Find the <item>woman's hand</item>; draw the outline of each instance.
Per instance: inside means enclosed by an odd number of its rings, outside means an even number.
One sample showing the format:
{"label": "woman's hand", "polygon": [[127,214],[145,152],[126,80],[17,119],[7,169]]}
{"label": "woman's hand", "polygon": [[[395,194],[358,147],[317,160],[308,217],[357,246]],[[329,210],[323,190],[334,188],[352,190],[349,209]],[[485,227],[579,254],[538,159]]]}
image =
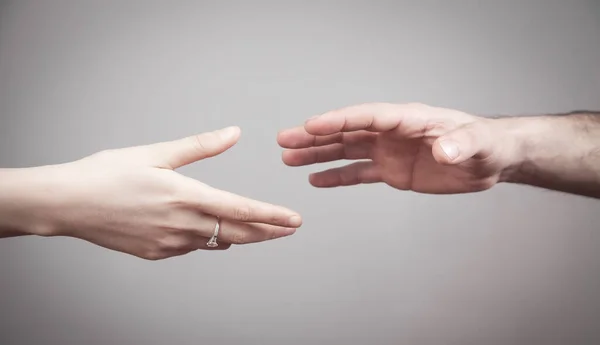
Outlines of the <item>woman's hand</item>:
{"label": "woman's hand", "polygon": [[370,183],[384,182],[397,189],[428,193],[441,194],[475,192],[489,189],[520,163],[520,140],[506,122],[470,115],[456,110],[440,108],[419,104],[364,104],[336,110],[308,120],[303,126],[279,132],[278,143],[286,149],[283,153],[283,161],[290,166],[301,166],[340,160],[362,160],[346,166],[319,172],[310,176],[310,183],[317,187],[334,187]]}
{"label": "woman's hand", "polygon": [[223,153],[237,142],[240,132],[236,126],[170,142],[105,151],[68,164],[27,169],[0,170],[5,183],[0,183],[1,190],[9,192],[0,198],[0,218],[4,219],[4,227],[8,232],[20,231],[49,236],[69,236],[83,239],[101,246],[147,259],[154,260],[185,254],[198,249],[211,249],[206,244],[213,233],[218,215],[221,219],[217,249],[227,249],[232,244],[243,244],[264,241],[291,235],[301,224],[301,218],[297,213],[283,207],[252,200],[213,188],[196,180],[178,174],[173,169]]}

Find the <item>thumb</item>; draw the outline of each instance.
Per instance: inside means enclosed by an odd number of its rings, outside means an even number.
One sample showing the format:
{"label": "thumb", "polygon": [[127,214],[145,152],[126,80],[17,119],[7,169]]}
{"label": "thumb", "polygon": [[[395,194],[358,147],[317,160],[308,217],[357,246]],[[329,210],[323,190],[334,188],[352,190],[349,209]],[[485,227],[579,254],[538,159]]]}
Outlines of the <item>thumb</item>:
{"label": "thumb", "polygon": [[492,154],[493,146],[493,140],[488,125],[480,121],[476,121],[460,127],[439,137],[433,144],[432,149],[432,153],[436,161],[441,164],[459,164],[471,158],[484,158],[488,157]]}
{"label": "thumb", "polygon": [[176,140],[149,145],[145,147],[150,158],[150,163],[156,167],[172,169],[176,169],[200,160],[218,155],[224,152],[237,143],[240,135],[240,127],[232,126],[218,130],[204,133]]}

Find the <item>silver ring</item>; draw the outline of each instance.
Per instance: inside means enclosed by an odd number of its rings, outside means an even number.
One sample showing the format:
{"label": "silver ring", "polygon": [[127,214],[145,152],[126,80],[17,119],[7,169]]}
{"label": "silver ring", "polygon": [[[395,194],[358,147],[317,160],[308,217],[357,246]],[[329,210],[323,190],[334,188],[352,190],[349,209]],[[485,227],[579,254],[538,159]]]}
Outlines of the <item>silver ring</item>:
{"label": "silver ring", "polygon": [[215,226],[213,235],[206,244],[208,248],[209,247],[212,248],[218,247],[217,239],[218,233],[219,235],[220,223],[220,219],[217,215],[217,220]]}

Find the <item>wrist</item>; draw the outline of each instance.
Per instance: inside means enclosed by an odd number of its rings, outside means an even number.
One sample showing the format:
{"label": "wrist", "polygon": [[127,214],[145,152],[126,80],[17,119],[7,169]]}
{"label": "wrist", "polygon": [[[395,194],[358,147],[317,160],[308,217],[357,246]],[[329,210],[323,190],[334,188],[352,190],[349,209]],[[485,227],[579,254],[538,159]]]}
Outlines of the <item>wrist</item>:
{"label": "wrist", "polygon": [[52,236],[61,236],[59,221],[60,215],[56,202],[64,188],[59,174],[60,166],[45,166],[32,168],[14,169],[0,169],[0,233],[9,236],[27,235]]}
{"label": "wrist", "polygon": [[516,183],[523,183],[524,178],[528,175],[527,171],[534,165],[538,154],[540,140],[543,136],[550,135],[552,124],[548,117],[511,117],[501,118],[494,120],[495,129],[499,134],[499,144],[503,146],[504,166],[501,172],[499,182]]}
{"label": "wrist", "polygon": [[558,114],[556,115],[548,115],[506,118],[498,119],[498,123],[504,134],[505,142],[511,142],[512,149],[508,152],[507,167],[501,175],[501,182],[532,184],[544,183],[543,179],[557,179],[576,172],[576,167],[585,156],[597,149],[593,142],[585,139],[584,132],[591,136],[599,136],[597,118],[592,118],[586,114]]}

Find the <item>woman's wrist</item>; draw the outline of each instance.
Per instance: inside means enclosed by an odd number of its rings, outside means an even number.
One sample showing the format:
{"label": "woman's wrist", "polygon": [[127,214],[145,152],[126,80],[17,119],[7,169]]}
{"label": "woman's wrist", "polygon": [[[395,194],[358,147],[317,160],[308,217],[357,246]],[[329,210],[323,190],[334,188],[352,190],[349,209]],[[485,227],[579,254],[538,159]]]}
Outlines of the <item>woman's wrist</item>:
{"label": "woman's wrist", "polygon": [[0,237],[8,237],[28,235],[51,236],[60,235],[57,219],[61,215],[57,210],[57,202],[60,198],[60,194],[64,189],[64,185],[59,177],[60,166],[45,166],[32,168],[12,169],[0,169]]}

